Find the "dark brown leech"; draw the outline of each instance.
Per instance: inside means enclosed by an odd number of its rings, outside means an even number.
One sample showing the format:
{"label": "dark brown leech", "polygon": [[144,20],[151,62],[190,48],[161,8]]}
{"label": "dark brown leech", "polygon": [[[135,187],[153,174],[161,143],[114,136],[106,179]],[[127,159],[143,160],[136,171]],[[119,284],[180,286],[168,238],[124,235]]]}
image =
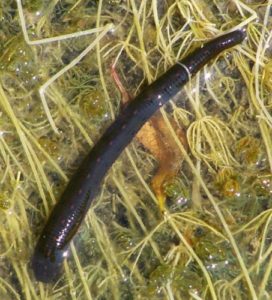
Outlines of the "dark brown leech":
{"label": "dark brown leech", "polygon": [[219,37],[207,43],[201,48],[197,49],[184,59],[173,66],[164,74],[144,90],[132,101],[128,104],[122,112],[112,124],[105,132],[83,161],[79,168],[70,181],[61,198],[54,208],[43,230],[36,246],[32,260],[32,266],[36,279],[43,282],[53,282],[61,272],[64,258],[65,259],[70,242],[77,231],[85,216],[94,198],[98,192],[100,184],[105,174],[123,150],[131,141],[135,135],[143,125],[157,110],[174,96],[190,78],[197,72],[208,62],[222,51],[239,43],[245,38],[245,31],[237,30]]}

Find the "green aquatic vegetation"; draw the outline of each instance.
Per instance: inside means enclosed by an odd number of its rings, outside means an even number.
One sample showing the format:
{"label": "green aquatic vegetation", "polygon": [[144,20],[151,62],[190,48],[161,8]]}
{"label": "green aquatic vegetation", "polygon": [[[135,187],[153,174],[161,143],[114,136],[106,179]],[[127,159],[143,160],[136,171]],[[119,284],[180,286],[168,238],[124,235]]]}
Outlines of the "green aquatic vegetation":
{"label": "green aquatic vegetation", "polygon": [[255,164],[258,162],[260,150],[260,141],[254,137],[246,136],[237,141],[236,146],[236,155],[239,156],[241,163],[248,164]]}
{"label": "green aquatic vegetation", "polygon": [[[272,145],[271,134],[271,77],[270,48],[272,34],[269,18],[271,3],[231,1],[66,1],[26,1],[16,0],[0,4],[0,153],[1,157],[0,172],[1,191],[0,200],[2,227],[0,233],[1,257],[0,296],[5,295],[7,299],[192,299],[270,299],[272,294],[271,281],[271,216],[272,203],[271,194]],[[248,41],[219,56],[192,80],[187,86],[163,111],[164,119],[184,158],[179,174],[163,186],[168,197],[165,214],[161,215],[150,183],[156,167],[156,162],[150,153],[136,142],[132,143],[121,156],[107,175],[95,202],[77,236],[60,280],[51,286],[36,283],[29,265],[31,254],[45,220],[75,168],[116,114],[122,113],[121,97],[112,80],[110,67],[115,66],[121,81],[130,95],[135,95],[146,85],[154,80],[177,60],[205,41],[236,26],[247,26]],[[172,116],[178,126],[186,128],[189,147],[182,145],[167,117]]]}
{"label": "green aquatic vegetation", "polygon": [[86,94],[81,96],[79,100],[79,106],[84,116],[88,119],[89,119],[95,116],[98,120],[103,120],[103,118],[107,117],[107,111],[105,103],[103,97],[103,92],[98,89],[95,89],[90,91]]}
{"label": "green aquatic vegetation", "polygon": [[186,198],[187,197],[189,197],[189,195],[185,193],[188,192],[188,191],[181,181],[177,178],[172,178],[172,179],[168,181],[164,184],[164,188],[166,195],[172,198],[176,198],[181,195],[182,196]]}
{"label": "green aquatic vegetation", "polygon": [[238,174],[233,171],[235,170],[228,168],[221,168],[216,175],[215,181],[219,191],[224,197],[234,197],[240,194],[240,187],[239,178]]}
{"label": "green aquatic vegetation", "polygon": [[24,86],[24,95],[28,93],[27,89],[34,89],[38,83],[40,74],[36,64],[34,63],[33,58],[36,54],[34,50],[28,45],[24,41],[21,36],[15,36],[8,40],[7,40],[0,54],[0,70],[2,78],[6,78],[6,82],[9,79],[14,81]]}
{"label": "green aquatic vegetation", "polygon": [[239,269],[233,258],[232,252],[227,242],[222,243],[214,244],[213,240],[213,236],[200,239],[197,243],[195,247],[196,252],[204,263],[209,272],[210,272],[215,280],[219,280],[223,278],[226,280],[230,280],[239,274]]}
{"label": "green aquatic vegetation", "polygon": [[11,208],[11,204],[8,193],[6,192],[2,193],[0,195],[0,208],[3,210],[7,210]]}
{"label": "green aquatic vegetation", "polygon": [[178,296],[182,298],[184,297],[188,297],[193,294],[198,295],[203,291],[204,285],[201,277],[197,275],[197,273],[192,270],[188,269],[185,270],[183,266],[161,265],[154,270],[151,274],[147,286],[141,294],[152,299],[156,299],[156,295],[158,298],[163,294],[163,290],[168,288],[171,284],[173,294]]}
{"label": "green aquatic vegetation", "polygon": [[231,140],[233,136],[229,128],[220,120],[209,116],[197,120],[191,124],[187,131],[187,136],[188,142],[193,154],[198,158],[203,160],[205,162],[211,167],[210,162],[211,162],[216,166],[229,166],[237,163],[236,162],[230,148]]}

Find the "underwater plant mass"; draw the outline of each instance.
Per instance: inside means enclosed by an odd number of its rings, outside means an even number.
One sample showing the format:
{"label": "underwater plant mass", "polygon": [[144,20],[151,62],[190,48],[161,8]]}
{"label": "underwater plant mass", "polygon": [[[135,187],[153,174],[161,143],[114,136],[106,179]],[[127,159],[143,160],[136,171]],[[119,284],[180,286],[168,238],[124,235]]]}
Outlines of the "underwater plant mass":
{"label": "underwater plant mass", "polygon": [[[272,298],[271,257],[272,159],[271,120],[271,45],[270,2],[242,1],[107,1],[34,1],[8,0],[0,6],[0,107],[1,119],[0,152],[1,180],[0,209],[2,224],[0,232],[1,262],[0,299],[6,299],[206,299],[268,299]],[[69,258],[61,263],[59,276],[46,275],[52,284],[39,283],[32,268],[33,254],[43,227],[68,186],[73,183],[73,175],[107,130],[127,111],[133,112],[137,105],[129,103],[129,99],[135,99],[156,82],[160,91],[166,81],[158,82],[159,78],[179,62],[208,42],[229,32],[235,32],[242,28],[246,28],[246,37],[243,42],[217,55],[182,87],[177,86],[178,94],[172,98],[149,120],[149,114],[154,108],[147,109],[146,122],[130,144],[131,134],[122,133],[114,146],[121,143],[124,150],[109,169],[101,183],[94,184],[97,194],[76,235],[74,230],[69,237]],[[137,115],[122,120],[140,126],[144,121]],[[68,254],[62,249],[59,263]],[[184,73],[184,66],[178,64],[177,69]],[[175,82],[168,77],[169,86]],[[94,163],[99,171],[99,160]],[[142,104],[141,114],[147,108]]]}

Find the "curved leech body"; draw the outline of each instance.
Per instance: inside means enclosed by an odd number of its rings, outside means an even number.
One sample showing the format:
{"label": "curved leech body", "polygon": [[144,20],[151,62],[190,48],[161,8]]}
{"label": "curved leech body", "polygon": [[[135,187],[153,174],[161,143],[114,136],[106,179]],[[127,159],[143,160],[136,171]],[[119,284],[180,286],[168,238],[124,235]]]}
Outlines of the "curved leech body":
{"label": "curved leech body", "polygon": [[32,260],[32,266],[37,280],[45,282],[53,281],[57,277],[61,271],[64,258],[70,242],[77,231],[85,216],[94,198],[98,192],[101,181],[110,167],[124,149],[131,141],[137,132],[152,115],[163,105],[179,92],[183,85],[208,62],[222,51],[239,43],[244,39],[245,35],[244,31],[238,30],[217,38],[209,42],[202,47],[193,52],[183,60],[173,66],[159,78],[145,89],[132,101],[127,105],[121,113],[105,132],[83,161],[77,171],[72,178],[59,201],[54,208],[44,228],[36,247]]}

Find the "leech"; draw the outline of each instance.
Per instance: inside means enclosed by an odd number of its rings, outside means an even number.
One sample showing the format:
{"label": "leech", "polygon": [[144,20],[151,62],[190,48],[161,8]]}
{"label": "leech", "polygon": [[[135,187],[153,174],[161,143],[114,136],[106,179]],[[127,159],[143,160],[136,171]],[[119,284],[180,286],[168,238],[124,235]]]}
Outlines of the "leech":
{"label": "leech", "polygon": [[[62,271],[63,261],[67,255],[67,250],[72,239],[76,233],[86,214],[99,190],[100,183],[111,166],[125,148],[131,141],[135,135],[151,116],[163,105],[179,92],[182,87],[206,64],[224,50],[236,45],[241,42],[245,37],[245,32],[242,30],[237,30],[219,37],[209,42],[202,47],[197,49],[185,58],[171,67],[168,71],[147,87],[132,101],[127,104],[120,114],[104,133],[83,161],[67,186],[59,201],[54,208],[43,230],[36,246],[32,260],[32,266],[36,279],[43,282],[50,282],[55,281]],[[79,195],[80,190],[84,191]]]}

